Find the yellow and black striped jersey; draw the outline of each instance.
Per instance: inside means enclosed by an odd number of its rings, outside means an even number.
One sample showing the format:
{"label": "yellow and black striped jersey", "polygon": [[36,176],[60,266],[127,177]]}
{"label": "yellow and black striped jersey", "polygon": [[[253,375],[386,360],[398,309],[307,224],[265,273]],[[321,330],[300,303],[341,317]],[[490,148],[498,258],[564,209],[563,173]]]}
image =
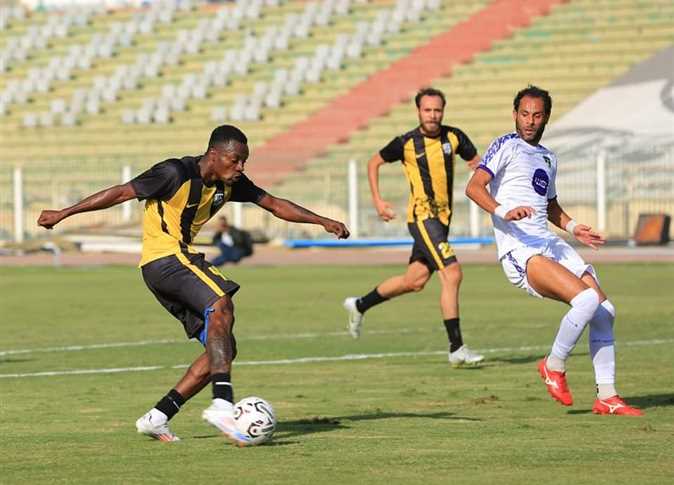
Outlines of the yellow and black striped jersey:
{"label": "yellow and black striped jersey", "polygon": [[130,182],[135,190],[138,200],[146,200],[143,223],[142,257],[139,266],[168,255],[183,253],[197,253],[190,245],[201,228],[227,201],[248,202],[257,203],[266,193],[242,174],[231,187],[219,181],[208,187],[201,178],[198,162],[201,157],[186,156],[180,159],[169,159],[155,165],[145,172],[139,175]]}
{"label": "yellow and black striped jersey", "polygon": [[424,135],[419,127],[394,139],[380,151],[381,157],[387,162],[402,161],[404,171],[410,185],[410,194],[407,211],[407,220],[409,223],[437,216],[445,225],[450,223],[452,211],[452,200],[455,154],[459,154],[465,160],[471,160],[477,153],[473,144],[466,134],[457,128],[442,125],[439,137],[433,138]]}

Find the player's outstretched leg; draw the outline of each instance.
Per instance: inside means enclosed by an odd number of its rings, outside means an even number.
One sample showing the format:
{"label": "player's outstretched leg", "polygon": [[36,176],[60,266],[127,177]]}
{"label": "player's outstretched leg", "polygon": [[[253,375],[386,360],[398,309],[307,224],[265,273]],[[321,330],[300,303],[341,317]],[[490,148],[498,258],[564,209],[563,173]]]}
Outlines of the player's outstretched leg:
{"label": "player's outstretched leg", "polygon": [[600,300],[600,295],[595,289],[590,287],[565,267],[553,260],[541,255],[535,255],[526,262],[526,271],[528,283],[539,295],[568,303],[571,307],[561,321],[558,332],[549,355],[538,363],[538,372],[546,385],[548,393],[556,400],[562,404],[568,406],[572,404],[573,400],[566,381],[566,361],[586,327],[598,308]]}
{"label": "player's outstretched leg", "polygon": [[463,275],[460,264],[456,260],[438,271],[441,284],[440,304],[448,339],[448,360],[452,367],[472,366],[480,363],[484,360],[484,356],[473,351],[463,342],[462,334],[460,326],[459,309],[459,290]]}
{"label": "player's outstretched leg", "polygon": [[348,313],[348,330],[350,335],[354,338],[359,338],[361,333],[364,313],[373,307],[395,297],[408,293],[421,291],[430,277],[430,272],[424,264],[418,261],[414,261],[407,266],[406,274],[394,276],[384,281],[367,294],[359,298],[355,297],[349,297],[344,300],[343,305]]}
{"label": "player's outstretched leg", "polygon": [[136,421],[136,427],[138,432],[166,442],[179,441],[179,438],[168,428],[168,421],[176,415],[184,404],[188,400],[206,386],[210,380],[207,354],[203,353],[194,361],[179,382],[149,411]]}
{"label": "player's outstretched leg", "polygon": [[538,367],[539,373],[547,387],[548,393],[557,401],[566,406],[572,405],[573,399],[567,384],[565,363],[585,328],[598,308],[599,304],[599,294],[592,288],[585,288],[573,297],[570,301],[571,308],[561,320],[560,327],[554,342],[549,356],[539,362]]}
{"label": "player's outstretched leg", "polygon": [[593,413],[603,415],[643,416],[643,411],[630,406],[623,401],[618,394],[615,387],[615,352],[613,328],[615,316],[615,308],[608,299],[601,303],[590,322],[589,343],[591,356],[595,373],[595,378],[597,385],[597,396],[592,409]]}
{"label": "player's outstretched leg", "polygon": [[250,438],[236,429],[234,418],[233,402],[234,398],[231,380],[231,365],[233,358],[232,331],[234,322],[233,305],[230,297],[225,295],[205,311],[205,323],[207,331],[206,350],[208,357],[213,394],[212,404],[202,414],[202,418],[222,432],[228,440],[240,447],[250,445]]}

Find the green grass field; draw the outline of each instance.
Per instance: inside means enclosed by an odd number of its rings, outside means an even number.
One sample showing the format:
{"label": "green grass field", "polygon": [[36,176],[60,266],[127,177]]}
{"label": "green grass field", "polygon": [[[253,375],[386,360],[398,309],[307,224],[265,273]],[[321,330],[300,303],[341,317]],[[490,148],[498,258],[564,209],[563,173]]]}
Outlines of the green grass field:
{"label": "green grass field", "polygon": [[[585,335],[569,363],[569,381],[576,403],[567,409],[550,400],[534,366],[550,345],[565,306],[535,299],[509,286],[498,266],[466,265],[462,295],[462,324],[465,340],[474,348],[487,352],[488,363],[477,369],[452,369],[447,365],[446,340],[438,311],[438,285],[435,281],[423,292],[382,305],[368,313],[362,338],[356,342],[346,334],[342,298],[367,291],[402,267],[234,267],[225,272],[243,286],[235,298],[240,353],[234,368],[235,396],[259,395],[272,402],[280,423],[271,444],[237,450],[199,419],[211,396],[208,388],[187,404],[171,423],[182,442],[166,444],[136,434],[133,422],[172,387],[187,365],[200,351],[200,345],[185,341],[180,325],[153,300],[136,269],[124,267],[82,268],[0,268],[0,483],[251,483],[327,484],[332,483],[588,483],[671,483],[674,476],[674,353],[670,352],[674,337],[674,265],[668,264],[599,266],[602,283],[618,310],[618,387],[625,399],[645,409],[645,418],[595,416],[590,412],[594,397],[593,377]],[[351,361],[341,357],[358,354],[364,358]],[[128,369],[104,374],[101,369]],[[45,371],[54,375],[32,376]]]}

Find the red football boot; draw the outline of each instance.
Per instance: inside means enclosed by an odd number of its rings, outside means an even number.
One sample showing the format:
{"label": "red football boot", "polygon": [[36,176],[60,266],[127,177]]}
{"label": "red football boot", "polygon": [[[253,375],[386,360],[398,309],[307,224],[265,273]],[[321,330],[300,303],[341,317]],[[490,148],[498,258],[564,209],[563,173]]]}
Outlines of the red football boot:
{"label": "red football boot", "polygon": [[548,391],[552,398],[561,403],[562,405],[569,406],[573,404],[573,399],[566,381],[566,372],[553,371],[547,368],[546,364],[547,358],[545,358],[538,362],[538,369],[541,377],[545,383]]}
{"label": "red football boot", "polygon": [[643,412],[638,409],[627,405],[617,394],[607,399],[596,399],[592,409],[593,413],[601,415],[613,415],[636,416],[643,416]]}

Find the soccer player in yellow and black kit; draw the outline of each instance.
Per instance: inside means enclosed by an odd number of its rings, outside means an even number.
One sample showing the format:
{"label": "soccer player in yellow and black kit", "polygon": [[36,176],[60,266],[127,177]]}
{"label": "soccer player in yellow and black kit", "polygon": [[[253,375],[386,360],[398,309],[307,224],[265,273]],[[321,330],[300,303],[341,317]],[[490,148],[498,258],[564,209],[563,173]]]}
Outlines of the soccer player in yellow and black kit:
{"label": "soccer player in yellow and black kit", "polygon": [[143,249],[140,265],[144,281],[160,303],[182,323],[188,338],[198,338],[205,348],[178,383],[147,413],[136,421],[137,431],[163,441],[178,441],[168,427],[168,422],[186,401],[212,382],[213,404],[204,411],[202,417],[223,432],[225,436],[239,446],[246,446],[251,439],[235,429],[233,417],[233,391],[231,381],[231,364],[236,355],[236,343],[232,332],[234,321],[232,297],[240,286],[226,278],[199,253],[192,248],[191,244],[199,230],[228,201],[251,202],[267,210],[277,217],[292,222],[319,224],[339,238],[350,236],[344,224],[318,215],[290,201],[275,197],[258,187],[242,173],[249,154],[246,136],[235,126],[223,125],[212,131],[206,154],[166,160],[155,165],[126,184],[114,186],[97,193],[68,208],[42,211],[37,224],[49,229],[67,217],[79,213],[107,208],[134,198],[146,201],[143,225]]}
{"label": "soccer player in yellow and black kit", "polygon": [[452,198],[454,170],[457,154],[466,160],[471,169],[475,169],[481,160],[471,140],[458,128],[442,125],[442,120],[446,103],[444,94],[437,89],[427,88],[419,91],[415,98],[419,122],[419,126],[413,130],[395,138],[368,162],[368,177],[375,207],[380,217],[387,222],[393,219],[395,215],[389,203],[382,199],[379,189],[378,176],[379,168],[385,163],[401,161],[411,190],[407,210],[407,223],[414,242],[406,273],[385,280],[369,293],[359,298],[351,297],[345,299],[344,306],[349,316],[348,332],[355,338],[359,337],[364,313],[372,307],[387,300],[410,292],[422,290],[433,272],[437,270],[441,283],[440,306],[449,341],[449,362],[455,366],[480,363],[484,357],[470,350],[463,342],[459,322],[458,294],[463,272],[448,241],[449,227],[452,214]]}

